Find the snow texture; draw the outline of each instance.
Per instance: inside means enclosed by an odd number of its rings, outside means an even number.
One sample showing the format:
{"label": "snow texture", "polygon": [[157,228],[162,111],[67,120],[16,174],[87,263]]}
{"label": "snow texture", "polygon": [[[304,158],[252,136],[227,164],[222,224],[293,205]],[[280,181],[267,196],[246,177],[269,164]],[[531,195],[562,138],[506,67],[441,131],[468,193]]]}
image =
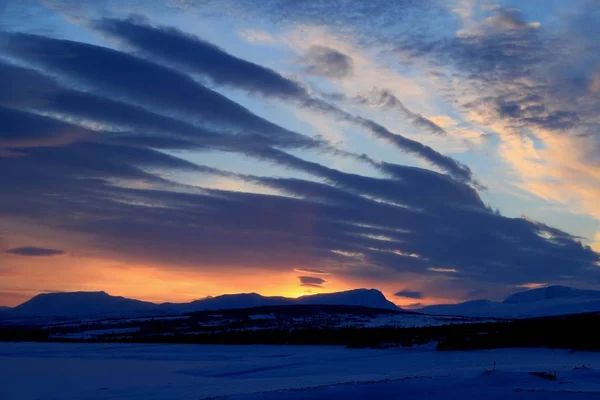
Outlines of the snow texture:
{"label": "snow texture", "polygon": [[[415,399],[600,399],[600,358],[597,353],[571,352],[560,350],[534,349],[512,349],[466,352],[441,352],[426,348],[374,350],[370,349],[357,350],[323,346],[242,346],[70,344],[62,343],[0,343],[0,400],[96,399],[145,400],[193,400],[224,396],[228,399],[246,400],[265,399],[362,399],[366,398]],[[531,372],[556,372],[557,381],[547,380]]]}
{"label": "snow texture", "polygon": [[600,291],[588,290],[583,290],[561,286],[550,286],[542,288],[529,290],[511,295],[502,302],[497,302],[486,300],[475,300],[457,304],[437,305],[425,307],[416,311],[432,315],[452,315],[470,317],[522,318],[533,317],[551,316],[583,313],[600,312]]}

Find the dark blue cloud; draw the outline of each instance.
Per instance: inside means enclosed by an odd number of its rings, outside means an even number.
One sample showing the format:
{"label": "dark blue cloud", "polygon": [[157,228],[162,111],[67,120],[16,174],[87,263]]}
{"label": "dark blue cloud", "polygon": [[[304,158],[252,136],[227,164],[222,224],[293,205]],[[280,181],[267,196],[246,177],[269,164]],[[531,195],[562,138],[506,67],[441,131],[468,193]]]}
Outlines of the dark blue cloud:
{"label": "dark blue cloud", "polygon": [[337,50],[324,46],[316,45],[311,47],[303,58],[303,62],[307,64],[306,71],[312,74],[320,75],[331,78],[345,78],[351,76],[353,73],[353,61],[351,57]]}
{"label": "dark blue cloud", "polygon": [[26,112],[9,109],[0,106],[0,120],[3,122],[0,126],[0,147],[11,147],[15,148],[37,146],[50,146],[71,143],[94,135],[94,132],[53,119]]}
{"label": "dark blue cloud", "polygon": [[261,158],[324,178],[332,184],[336,186],[358,194],[365,193],[376,196],[385,200],[416,208],[421,208],[434,203],[440,207],[450,206],[471,207],[488,211],[476,191],[469,186],[458,182],[445,175],[422,169],[387,163],[379,163],[371,160],[371,165],[395,179],[391,185],[389,179],[380,179],[342,172],[316,163],[307,161],[282,151],[271,148],[255,149],[249,153]]}
{"label": "dark blue cloud", "polygon": [[448,173],[454,177],[463,181],[470,182],[473,178],[471,170],[465,165],[447,156],[441,154],[430,147],[419,142],[391,132],[381,125],[367,119],[355,117],[356,121],[364,127],[369,129],[373,134],[392,143],[410,153],[418,155],[426,161],[435,166]]}
{"label": "dark blue cloud", "polygon": [[317,269],[311,268],[297,268],[296,271],[299,272],[314,274],[327,274],[325,271]]}
{"label": "dark blue cloud", "polygon": [[[333,271],[343,268],[349,273],[361,275],[376,267],[391,274],[408,272],[429,275],[436,275],[431,265],[457,269],[456,276],[496,284],[511,284],[563,276],[565,269],[576,275],[596,279],[592,267],[599,256],[565,233],[527,220],[506,218],[481,208],[467,207],[447,207],[440,213],[441,206],[431,203],[418,210],[380,202],[363,196],[359,186],[353,187],[355,193],[326,184],[293,179],[281,179],[239,176],[293,195],[297,198],[208,190],[202,194],[118,187],[101,180],[89,180],[90,169],[73,168],[83,165],[64,157],[49,158],[32,151],[28,157],[1,159],[0,167],[4,172],[7,165],[31,163],[27,175],[20,175],[28,183],[0,199],[0,210],[16,216],[43,216],[73,230],[92,235],[99,246],[130,257],[194,266],[200,256],[206,264],[228,266],[240,265],[279,269],[283,266],[296,266]],[[55,180],[65,177],[67,181],[75,179],[72,184],[54,185],[47,178],[56,172]],[[109,169],[106,175],[127,176],[121,169]],[[399,181],[387,180],[390,187],[398,186]],[[135,162],[135,157],[123,157],[123,161]],[[543,232],[550,232],[553,239],[547,239]],[[231,251],[231,243],[236,243],[235,251]],[[40,178],[35,182],[36,167]]]}
{"label": "dark blue cloud", "polygon": [[[305,107],[351,122],[407,152],[423,159],[460,180],[468,181],[472,180],[472,174],[469,168],[421,143],[390,131],[381,125],[371,120],[351,115],[335,106],[313,97],[302,87],[272,70],[237,58],[197,37],[184,34],[174,29],[154,27],[137,19],[120,20],[105,19],[96,23],[95,27],[103,32],[113,35],[140,50],[145,54],[164,63],[175,64],[184,69],[207,76],[217,83],[242,89],[253,93],[290,99]],[[425,122],[428,130],[433,126]],[[413,119],[421,120],[413,115]],[[423,125],[424,121],[418,122]]]}
{"label": "dark blue cloud", "polygon": [[465,95],[453,95],[455,102],[471,112],[478,113],[487,120],[500,119],[515,129],[532,127],[547,129],[557,133],[596,134],[598,127],[595,117],[600,109],[600,101],[592,88],[600,58],[600,47],[594,39],[600,32],[596,23],[600,17],[597,5],[586,0],[574,6],[572,11],[561,19],[561,28],[549,27],[528,19],[519,11],[509,7],[496,7],[486,12],[481,20],[468,27],[462,34],[453,36],[400,41],[394,44],[398,50],[416,62],[425,61],[429,67],[437,67],[442,78],[450,71],[456,77],[463,78],[469,87],[469,101],[465,101]]}
{"label": "dark blue cloud", "polygon": [[253,92],[259,92],[270,95],[295,98],[307,95],[305,89],[297,83],[285,78],[273,70],[264,67],[230,55],[218,47],[193,35],[189,35],[172,27],[155,28],[135,17],[127,20],[105,19],[94,24],[97,29],[115,36],[138,48],[156,57],[179,64],[184,64],[196,71],[201,71],[217,84],[234,86]]}
{"label": "dark blue cloud", "polygon": [[[375,104],[393,110],[397,110],[400,114],[402,116],[406,118],[416,126],[426,130],[437,135],[445,135],[446,131],[438,125],[429,119],[424,117],[421,115],[410,110],[394,95],[389,90],[386,89],[375,91],[376,98],[374,100]],[[367,103],[371,101],[364,97],[356,99],[359,103]]]}
{"label": "dark blue cloud", "polygon": [[401,297],[415,299],[422,299],[424,296],[422,292],[416,291],[406,290],[402,290],[397,292],[394,294],[396,297]]}
{"label": "dark blue cloud", "polygon": [[[257,145],[276,145],[282,147],[290,147],[305,146],[311,143],[311,138],[299,136],[299,141],[288,138],[282,140],[270,135],[256,134],[237,135],[226,131],[219,132],[198,126],[167,115],[163,115],[123,101],[115,100],[90,93],[69,89],[50,77],[34,70],[0,62],[0,85],[12,89],[0,92],[0,104],[8,108],[33,110],[43,113],[53,113],[68,117],[79,122],[93,122],[121,129],[135,130],[145,134],[137,136],[152,138],[152,135],[162,135],[165,140],[184,140],[191,145],[194,143],[199,146],[220,146],[227,147],[242,143]],[[43,119],[39,124],[48,124],[51,132],[53,126],[60,122]],[[33,122],[42,118],[33,116]],[[314,140],[312,145],[318,145]]]}
{"label": "dark blue cloud", "polygon": [[317,277],[307,276],[298,276],[298,278],[300,282],[300,286],[309,287],[322,288],[323,284],[327,282],[325,279]]}
{"label": "dark blue cloud", "polygon": [[[94,137],[95,141],[107,144],[124,145],[116,148],[123,150],[132,147],[149,147],[169,149],[217,149],[238,151],[250,156],[275,162],[281,165],[310,173],[316,176],[326,178],[336,184],[346,187],[363,186],[365,190],[391,200],[404,203],[419,204],[435,198],[433,191],[442,183],[452,186],[452,180],[442,175],[424,170],[388,164],[383,164],[368,160],[369,163],[383,172],[404,181],[411,175],[423,174],[427,177],[438,177],[438,182],[430,185],[427,191],[420,191],[423,195],[408,190],[399,198],[396,190],[391,190],[386,181],[345,173],[304,160],[268,146],[272,144],[280,144],[265,138],[245,135],[241,136],[221,134],[196,127],[174,119],[156,114],[123,102],[117,102],[90,94],[66,89],[49,79],[33,71],[7,65],[0,63],[0,71],[7,72],[1,76],[14,83],[24,79],[24,86],[32,76],[38,82],[44,82],[41,86],[54,88],[51,92],[33,94],[28,90],[31,100],[15,102],[16,96],[3,98],[4,102],[13,105],[30,106],[42,111],[49,111],[61,113],[77,120],[90,120],[119,127],[132,128],[137,130],[130,132],[91,132],[74,125],[18,111],[7,110],[6,112],[22,115],[20,131],[31,132],[30,125],[36,118],[40,120],[40,129],[47,128],[43,135],[56,136],[52,126],[57,125],[65,132],[83,131]],[[455,190],[462,191],[473,199],[477,197],[472,189],[461,185],[454,185]],[[460,203],[467,199],[464,195],[456,193],[462,198],[455,200]],[[429,181],[410,177],[413,183]],[[39,104],[37,98],[44,98],[46,102]],[[453,201],[445,190],[447,202]],[[11,131],[16,130],[16,124],[12,124]],[[478,199],[478,206],[483,205]],[[409,199],[412,193],[414,198]]]}
{"label": "dark blue cloud", "polygon": [[65,251],[57,249],[44,248],[40,247],[31,246],[22,247],[14,248],[4,251],[9,254],[22,256],[43,257],[61,255],[65,254]]}
{"label": "dark blue cloud", "polygon": [[[110,126],[123,132],[104,135],[99,140],[135,145],[174,149],[189,148],[231,150],[241,151],[245,148],[268,146],[276,146],[281,148],[318,147],[319,143],[307,137],[298,135],[297,139],[276,137],[266,134],[237,134],[226,131],[217,131],[194,125],[173,117],[150,111],[136,105],[86,92],[71,90],[49,77],[33,70],[0,62],[0,86],[14,88],[0,93],[0,104],[13,109],[24,109],[42,113],[52,113],[67,117],[78,123],[92,122]],[[18,131],[34,138],[36,134],[46,137],[56,137],[58,132],[70,132],[69,138],[75,140],[74,132],[86,133],[88,137],[95,133],[80,127],[29,113],[7,110],[2,112],[13,114],[9,121],[22,116],[18,121],[21,125]],[[22,138],[20,133],[11,133]],[[37,127],[30,126],[37,123]]]}
{"label": "dark blue cloud", "polygon": [[[315,285],[315,271],[385,280],[406,274],[436,277],[444,267],[455,278],[447,281],[487,287],[520,284],[524,282],[561,280],[566,274],[597,283],[599,255],[563,231],[525,219],[505,217],[488,208],[468,182],[472,182],[471,170],[423,145],[393,133],[372,120],[360,119],[317,99],[303,98],[304,105],[340,118],[349,119],[407,151],[412,151],[456,178],[428,170],[382,162],[350,154],[382,172],[380,179],[343,172],[283,151],[287,143],[322,146],[304,136],[277,127],[190,80],[181,72],[112,50],[60,40],[24,35],[3,35],[2,47],[15,57],[25,59],[42,71],[0,64],[0,82],[11,82],[11,90],[0,93],[1,109],[11,127],[0,138],[14,140],[13,131],[31,135],[27,146],[18,147],[21,157],[0,157],[0,214],[18,218],[34,218],[48,225],[91,236],[97,251],[140,261],[191,268],[227,268],[302,269]],[[158,150],[216,149],[236,152],[314,176],[315,181],[236,174],[183,160]],[[241,74],[224,73],[210,66],[203,68],[222,81],[250,91],[269,80],[268,96],[305,96],[277,73],[232,57],[197,39],[186,37],[187,45],[199,46]],[[174,170],[222,176],[274,189],[280,196],[192,187],[174,182],[171,174]],[[218,105],[223,107],[213,125],[201,123],[200,117]],[[62,137],[65,132],[82,131],[84,135],[46,145],[34,141]],[[181,39],[181,33],[157,29],[161,37]],[[93,132],[81,126],[90,121],[103,124],[103,128]],[[89,85],[86,92],[69,87],[73,81]],[[130,85],[125,76],[139,70],[144,86],[136,75]],[[174,93],[183,85],[193,85],[181,93]],[[199,97],[215,104],[194,103]],[[152,97],[164,89],[164,96],[157,100]],[[61,79],[47,78],[50,70]],[[252,133],[235,131],[247,126]],[[58,120],[59,116],[69,116],[69,122]],[[178,117],[195,115],[199,120]],[[74,55],[66,60],[57,56]],[[173,77],[172,88],[166,88]]]}
{"label": "dark blue cloud", "polygon": [[[247,109],[216,92],[203,86],[184,74],[134,56],[106,48],[72,41],[55,39],[35,35],[2,33],[0,37],[0,48],[9,55],[37,65],[62,77],[63,80],[78,82],[88,85],[91,90],[117,97],[135,103],[141,103],[152,108],[186,117],[197,123],[219,124],[241,133],[267,134],[286,137],[293,141],[304,139],[301,135],[278,126],[252,113]],[[312,144],[313,140],[307,140],[306,145]]]}

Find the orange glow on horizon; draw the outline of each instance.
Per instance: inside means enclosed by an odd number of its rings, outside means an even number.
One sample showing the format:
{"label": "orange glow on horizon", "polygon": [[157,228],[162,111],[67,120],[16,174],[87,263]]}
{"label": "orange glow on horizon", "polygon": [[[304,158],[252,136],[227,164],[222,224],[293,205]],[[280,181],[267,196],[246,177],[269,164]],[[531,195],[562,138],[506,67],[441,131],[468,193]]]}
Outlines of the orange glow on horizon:
{"label": "orange glow on horizon", "polygon": [[200,271],[191,268],[138,265],[123,262],[68,255],[40,258],[16,256],[7,256],[3,258],[4,271],[0,276],[0,305],[13,306],[20,304],[38,294],[50,292],[95,291],[104,291],[113,296],[120,296],[159,303],[164,302],[187,302],[211,296],[226,294],[255,292],[264,296],[280,296],[296,298],[305,295],[340,291],[353,288],[334,282],[327,282],[322,288],[300,286],[298,279],[299,273],[292,268],[286,271],[277,271],[241,268],[215,268],[203,267]]}

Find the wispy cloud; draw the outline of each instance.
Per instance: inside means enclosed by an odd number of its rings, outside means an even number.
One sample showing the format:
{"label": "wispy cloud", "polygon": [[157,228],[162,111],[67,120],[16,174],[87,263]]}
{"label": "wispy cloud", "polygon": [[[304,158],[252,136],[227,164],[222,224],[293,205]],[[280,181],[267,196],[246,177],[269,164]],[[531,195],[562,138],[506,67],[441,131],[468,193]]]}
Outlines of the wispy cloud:
{"label": "wispy cloud", "polygon": [[[171,28],[154,27],[131,18],[126,20],[105,19],[96,23],[95,27],[103,32],[114,35],[162,62],[173,63],[192,72],[206,75],[216,83],[230,86],[267,96],[275,96],[297,102],[300,106],[331,115],[335,118],[350,122],[366,130],[377,137],[388,141],[404,151],[417,156],[461,180],[470,181],[473,175],[468,167],[449,157],[441,154],[430,147],[417,141],[392,132],[377,122],[351,114],[331,104],[310,95],[307,90],[272,70],[252,64],[233,56],[210,44],[196,37],[190,36]],[[211,64],[205,61],[211,59]]]}
{"label": "wispy cloud", "polygon": [[299,276],[298,278],[300,282],[300,286],[309,287],[322,288],[323,286],[327,281],[324,279],[319,277],[307,276]]}
{"label": "wispy cloud", "polygon": [[7,253],[13,255],[23,256],[38,257],[44,257],[61,255],[65,254],[65,251],[57,249],[45,248],[41,247],[29,246],[24,247],[12,248],[5,251]]}
{"label": "wispy cloud", "polygon": [[[87,236],[96,255],[181,270],[209,270],[214,273],[286,272],[294,284],[318,288],[341,282],[366,280],[392,286],[389,293],[413,279],[423,281],[395,294],[401,297],[423,298],[433,287],[470,293],[475,288],[492,292],[529,282],[557,282],[569,275],[576,282],[597,283],[599,255],[577,237],[536,220],[504,216],[483,201],[468,155],[450,157],[418,136],[403,133],[388,117],[397,114],[421,135],[443,140],[455,134],[431,114],[421,111],[399,85],[362,90],[375,80],[365,78],[358,94],[346,89],[329,98],[306,82],[315,79],[342,87],[364,78],[365,70],[361,57],[334,44],[308,41],[294,67],[297,74],[319,74],[309,77],[285,74],[233,54],[196,35],[144,19],[97,19],[100,14],[89,11],[93,17],[90,24],[102,45],[21,33],[0,33],[0,86],[0,117],[5,123],[0,129],[0,214]],[[518,12],[500,8],[489,10],[480,21],[467,9],[456,9],[469,24],[443,34],[372,36],[375,45],[392,45],[393,54],[427,72],[429,88],[440,92],[455,114],[446,119],[466,121],[498,138],[496,155],[522,177],[521,186],[551,201],[575,195],[593,209],[600,175],[594,163],[598,104],[593,67],[565,57],[578,52]],[[350,127],[359,147],[381,138],[389,157],[385,163],[375,154],[356,154],[302,131],[303,124],[274,123],[274,113],[258,111],[265,102],[317,114],[332,125]],[[437,6],[408,1],[406,8],[394,7],[384,19],[416,10],[415,21]],[[214,165],[206,155],[218,153],[244,157],[240,165]],[[351,160],[374,171],[369,174],[332,165],[326,157]],[[407,154],[436,171],[388,161]],[[295,22],[328,6],[301,4]],[[228,185],[202,185],[202,180],[188,179],[190,175],[227,180]],[[344,18],[358,25],[346,9],[338,15],[325,15],[310,22]],[[287,3],[267,1],[257,8],[278,7],[279,15],[286,13]],[[254,173],[248,163],[264,163],[269,167]],[[585,62],[595,61],[595,44],[586,44],[592,53]],[[349,9],[361,9],[360,2],[346,2]],[[570,28],[578,44],[588,42]],[[237,190],[241,185],[265,190]],[[118,41],[103,42],[105,35]]]}
{"label": "wispy cloud", "polygon": [[422,299],[424,296],[422,292],[409,290],[403,290],[396,292],[394,295],[397,297],[407,298],[414,299]]}
{"label": "wispy cloud", "polygon": [[351,76],[353,73],[353,62],[352,58],[338,50],[319,45],[316,45],[311,47],[302,60],[306,65],[306,71],[312,74],[321,75],[330,78],[343,78]]}

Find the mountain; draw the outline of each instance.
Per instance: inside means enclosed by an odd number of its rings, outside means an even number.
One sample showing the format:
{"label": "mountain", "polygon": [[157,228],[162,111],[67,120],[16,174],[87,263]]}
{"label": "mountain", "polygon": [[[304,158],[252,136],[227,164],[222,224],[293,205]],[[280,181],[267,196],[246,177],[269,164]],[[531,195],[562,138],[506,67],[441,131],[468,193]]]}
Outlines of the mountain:
{"label": "mountain", "polygon": [[18,306],[3,313],[2,317],[17,318],[31,318],[35,317],[52,318],[109,317],[127,317],[154,316],[172,314],[182,314],[197,311],[204,311],[272,306],[303,305],[335,305],[358,306],[394,310],[400,310],[397,306],[387,300],[382,293],[374,289],[358,289],[343,292],[303,296],[299,298],[271,297],[262,296],[256,293],[236,294],[230,294],[196,300],[189,303],[167,303],[159,304],[121,297],[112,296],[104,292],[85,292],[53,293],[41,294]]}
{"label": "mountain", "polygon": [[379,291],[374,289],[356,289],[342,292],[319,294],[302,296],[298,298],[274,297],[266,297],[255,293],[237,294],[229,294],[197,300],[190,303],[176,304],[178,303],[166,303],[160,305],[161,310],[177,313],[226,309],[250,308],[268,306],[307,305],[335,305],[358,306],[383,309],[400,310],[397,306],[386,299],[384,295]]}
{"label": "mountain", "polygon": [[381,292],[375,289],[356,289],[342,292],[321,294],[303,296],[297,299],[296,303],[301,304],[320,305],[318,304],[331,305],[339,305],[360,306],[374,308],[397,310],[400,309],[395,304],[387,300]]}
{"label": "mountain", "polygon": [[591,299],[600,300],[600,291],[590,290],[583,290],[558,285],[556,286],[550,286],[542,288],[529,290],[511,295],[502,302],[505,304],[518,304],[549,300],[570,299]]}
{"label": "mountain", "polygon": [[584,290],[562,286],[550,286],[542,288],[533,289],[513,294],[501,302],[485,300],[468,301],[463,303],[427,306],[416,311],[432,315],[453,315],[473,317],[522,318],[572,314],[592,312],[600,312],[600,291],[590,290]]}
{"label": "mountain", "polygon": [[256,293],[242,293],[240,294],[227,294],[214,297],[209,297],[193,301],[189,303],[164,303],[159,305],[159,309],[164,312],[176,314],[181,313],[227,309],[249,308],[267,306],[289,305],[293,299],[282,297],[268,297],[260,295]]}
{"label": "mountain", "polygon": [[[88,317],[95,318],[175,315],[198,311],[206,311],[276,306],[309,305],[326,305],[357,306],[380,309],[401,310],[376,289],[356,289],[342,292],[311,295],[294,298],[262,296],[256,293],[229,294],[201,299],[186,303],[167,303],[159,304],[110,295],[104,292],[81,292],[41,294],[14,308],[0,308],[0,317],[4,319],[37,318],[59,318],[63,319]],[[470,317],[515,318],[546,316],[594,312],[600,312],[600,291],[575,289],[563,286],[551,286],[543,288],[529,290],[513,294],[501,302],[486,300],[478,300],[455,304],[446,304],[429,306],[415,311],[431,315],[450,315]]]}
{"label": "mountain", "polygon": [[82,292],[52,293],[40,294],[12,309],[8,310],[7,314],[12,317],[79,317],[96,316],[139,315],[154,311],[158,305],[152,303],[110,295],[105,292],[101,291],[99,292]]}
{"label": "mountain", "polygon": [[502,304],[500,303],[488,300],[476,300],[455,304],[444,304],[428,306],[417,310],[419,312],[431,315],[451,315],[475,317],[495,317],[503,313],[501,309]]}

